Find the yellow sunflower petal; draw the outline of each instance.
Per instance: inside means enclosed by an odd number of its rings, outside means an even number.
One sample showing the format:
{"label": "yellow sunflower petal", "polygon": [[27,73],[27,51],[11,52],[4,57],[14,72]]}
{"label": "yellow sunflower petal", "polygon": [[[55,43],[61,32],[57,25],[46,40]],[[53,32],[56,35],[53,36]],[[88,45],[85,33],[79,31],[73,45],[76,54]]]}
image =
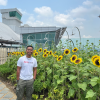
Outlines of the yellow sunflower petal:
{"label": "yellow sunflower petal", "polygon": [[60,61],[63,57],[64,56],[59,56],[57,59],[57,61]]}
{"label": "yellow sunflower petal", "polygon": [[71,50],[67,49],[65,51],[64,49],[64,54],[67,55],[71,52],[69,51]]}
{"label": "yellow sunflower petal", "polygon": [[96,58],[95,58],[93,62],[94,65],[98,67],[100,67],[100,57]]}
{"label": "yellow sunflower petal", "polygon": [[72,55],[71,59],[70,57],[71,62],[74,62],[77,58],[77,56],[76,55]]}
{"label": "yellow sunflower petal", "polygon": [[77,52],[78,48],[75,47],[72,51],[73,52]]}
{"label": "yellow sunflower petal", "polygon": [[75,60],[74,63],[77,64],[81,63],[82,62],[82,58],[79,58]]}

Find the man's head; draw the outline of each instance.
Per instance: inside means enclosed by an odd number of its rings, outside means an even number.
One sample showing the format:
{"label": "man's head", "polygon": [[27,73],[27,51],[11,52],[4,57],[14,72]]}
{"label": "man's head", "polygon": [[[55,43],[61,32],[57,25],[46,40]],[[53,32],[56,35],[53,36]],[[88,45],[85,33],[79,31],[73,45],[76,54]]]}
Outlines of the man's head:
{"label": "man's head", "polygon": [[30,45],[26,47],[26,52],[28,56],[31,56],[33,53],[33,46]]}

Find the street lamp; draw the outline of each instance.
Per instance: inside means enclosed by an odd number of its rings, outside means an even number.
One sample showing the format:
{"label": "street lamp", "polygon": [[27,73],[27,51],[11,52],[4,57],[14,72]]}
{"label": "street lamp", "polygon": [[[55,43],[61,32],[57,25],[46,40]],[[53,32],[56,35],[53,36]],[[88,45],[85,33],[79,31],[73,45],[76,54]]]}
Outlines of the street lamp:
{"label": "street lamp", "polygon": [[28,39],[30,36],[34,38],[32,39],[36,39],[36,35],[35,38],[31,35],[28,35],[27,38],[27,46],[28,44],[28,40],[30,39]]}
{"label": "street lamp", "polygon": [[47,40],[48,38],[47,39],[46,35],[49,34],[49,32],[45,34],[45,38],[43,39]]}

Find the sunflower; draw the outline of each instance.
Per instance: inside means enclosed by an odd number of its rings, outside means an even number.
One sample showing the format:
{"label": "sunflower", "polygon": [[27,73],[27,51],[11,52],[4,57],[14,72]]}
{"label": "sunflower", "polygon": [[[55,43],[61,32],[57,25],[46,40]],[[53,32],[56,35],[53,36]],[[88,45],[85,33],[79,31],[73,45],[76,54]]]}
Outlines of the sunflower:
{"label": "sunflower", "polygon": [[58,55],[54,55],[54,57],[58,58]]}
{"label": "sunflower", "polygon": [[23,54],[19,54],[22,56],[23,56]]}
{"label": "sunflower", "polygon": [[96,58],[95,58],[93,62],[94,65],[98,67],[100,67],[100,57]]}
{"label": "sunflower", "polygon": [[75,60],[74,63],[77,64],[81,63],[83,61],[81,60],[83,59],[79,58]]}
{"label": "sunflower", "polygon": [[20,53],[23,55],[25,55],[25,53],[23,52]]}
{"label": "sunflower", "polygon": [[49,51],[46,51],[46,54],[49,54]]}
{"label": "sunflower", "polygon": [[33,50],[33,53],[37,52],[35,51],[37,50]]}
{"label": "sunflower", "polygon": [[14,53],[17,55],[19,55],[19,52]]}
{"label": "sunflower", "polygon": [[56,51],[52,54],[56,54],[57,52]]}
{"label": "sunflower", "polygon": [[52,51],[49,51],[49,55],[52,55]]}
{"label": "sunflower", "polygon": [[8,57],[10,54],[11,53],[8,53]]}
{"label": "sunflower", "polygon": [[59,56],[57,59],[57,61],[60,61],[63,57],[64,56]]}
{"label": "sunflower", "polygon": [[52,56],[58,58],[58,55],[51,54],[54,55]]}
{"label": "sunflower", "polygon": [[47,52],[47,49],[45,49],[44,48],[43,53]]}
{"label": "sunflower", "polygon": [[41,52],[42,52],[42,48],[39,48],[38,51]]}
{"label": "sunflower", "polygon": [[15,53],[16,52],[12,52],[11,55],[14,55]]}
{"label": "sunflower", "polygon": [[72,55],[71,59],[70,57],[71,62],[74,62],[77,58],[77,56],[76,55]]}
{"label": "sunflower", "polygon": [[20,55],[23,56],[26,54],[24,52],[20,52]]}
{"label": "sunflower", "polygon": [[70,51],[69,49],[65,49],[64,52],[65,55],[67,55],[71,52]]}
{"label": "sunflower", "polygon": [[46,54],[43,54],[44,59],[45,58],[49,55],[45,53]]}
{"label": "sunflower", "polygon": [[72,51],[73,52],[77,52],[78,48],[75,47]]}
{"label": "sunflower", "polygon": [[98,58],[100,56],[95,55],[91,57],[93,58],[91,59],[92,61],[93,62],[95,58]]}
{"label": "sunflower", "polygon": [[33,53],[34,56],[37,56],[38,54],[38,52]]}

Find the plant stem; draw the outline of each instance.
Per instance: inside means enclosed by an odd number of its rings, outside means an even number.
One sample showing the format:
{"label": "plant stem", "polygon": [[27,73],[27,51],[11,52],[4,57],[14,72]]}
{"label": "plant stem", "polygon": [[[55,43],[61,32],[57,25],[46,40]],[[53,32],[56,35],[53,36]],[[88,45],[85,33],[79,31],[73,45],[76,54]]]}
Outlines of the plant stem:
{"label": "plant stem", "polygon": [[[76,66],[77,68],[77,80],[79,84],[79,70],[78,66]],[[80,87],[78,90],[78,99],[80,99]]]}

